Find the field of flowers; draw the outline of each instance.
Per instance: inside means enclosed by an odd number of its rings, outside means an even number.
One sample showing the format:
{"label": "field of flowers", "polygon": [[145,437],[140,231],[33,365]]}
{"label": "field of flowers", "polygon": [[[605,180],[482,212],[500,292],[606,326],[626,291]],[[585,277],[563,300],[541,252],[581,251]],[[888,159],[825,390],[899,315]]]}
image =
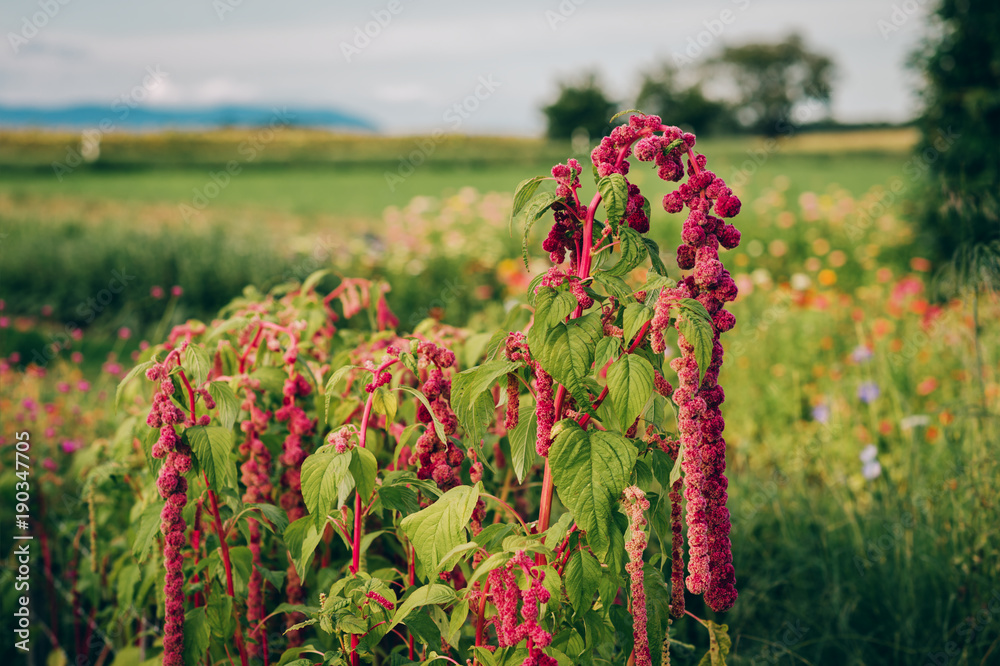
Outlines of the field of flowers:
{"label": "field of flowers", "polygon": [[[728,264],[741,293],[732,308],[738,323],[726,342],[726,404],[733,556],[741,589],[740,602],[722,618],[731,628],[730,664],[989,664],[1000,657],[1000,536],[995,528],[1000,492],[996,407],[1000,402],[1000,301],[997,294],[942,290],[936,267],[920,256],[899,205],[883,206],[886,190],[879,186],[859,196],[836,186],[820,192],[793,190],[790,177],[778,176],[743,200],[751,221]],[[91,310],[109,306],[100,299],[115,265],[80,268],[100,277],[81,286],[65,275],[30,278],[52,280],[52,303],[33,311],[15,297],[16,279],[0,308],[4,356],[0,361],[1,495],[14,496],[13,432],[30,431],[35,491],[43,508],[37,520],[46,606],[35,620],[56,655],[89,654],[95,665],[139,663],[152,656],[161,628],[153,610],[162,591],[158,571],[141,569],[133,557],[141,510],[133,504],[140,490],[133,474],[148,463],[133,433],[135,415],[149,409],[150,391],[139,391],[116,412],[116,388],[153,340],[162,340],[171,326],[220,308],[203,277],[211,271],[227,289],[254,282],[264,289],[329,269],[316,278],[331,290],[346,277],[376,278],[389,288],[385,299],[407,331],[430,319],[458,325],[464,342],[460,368],[475,366],[492,330],[526,299],[530,278],[545,267],[521,263],[519,242],[508,233],[511,196],[465,188],[447,197],[420,196],[385,210],[380,223],[330,237],[301,234],[297,255],[265,272],[242,261],[222,260],[209,272],[200,265],[226,244],[210,230],[191,243],[205,252],[188,266],[159,267],[155,242],[141,261],[147,267],[129,288],[135,308],[116,318],[112,330],[93,332],[52,315],[95,297]],[[679,242],[679,223],[654,219],[653,231],[671,275],[679,275],[672,249]],[[708,645],[702,634],[674,636],[674,663],[695,663]],[[141,233],[109,221],[121,259],[141,245]],[[3,571],[3,614],[14,608],[13,570]],[[39,238],[31,247],[55,263],[62,259]],[[689,607],[699,616],[716,617],[696,599]],[[9,220],[17,214],[16,202],[0,199]],[[0,521],[12,525],[14,510],[5,504]],[[374,297],[361,316],[379,316]],[[31,230],[14,224],[9,233],[28,236]],[[630,276],[635,285],[646,280],[640,269]],[[113,600],[131,613],[115,616]],[[182,242],[164,230],[161,242]],[[83,245],[58,252],[86,254]]]}

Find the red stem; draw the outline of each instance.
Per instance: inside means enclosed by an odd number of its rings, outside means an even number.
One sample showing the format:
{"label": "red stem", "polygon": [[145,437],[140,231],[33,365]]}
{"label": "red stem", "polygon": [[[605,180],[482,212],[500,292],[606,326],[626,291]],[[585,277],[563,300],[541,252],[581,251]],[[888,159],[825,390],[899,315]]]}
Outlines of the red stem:
{"label": "red stem", "polygon": [[[208,491],[215,528],[220,541],[222,556],[226,577],[228,595],[235,600],[235,595],[229,547],[224,532],[216,494],[211,488],[206,473],[205,480]],[[240,654],[241,666],[248,666],[248,660],[238,614],[234,614],[237,644]]]}
{"label": "red stem", "polygon": [[[362,500],[359,490],[355,498],[354,525],[352,551],[352,559],[351,572],[356,575],[360,566],[360,546],[362,527]],[[365,448],[367,428],[373,406],[374,390],[368,396],[364,409],[360,426],[359,443],[359,448]],[[352,634],[352,653],[351,660],[352,666],[359,666],[360,662],[357,652],[357,647],[359,643],[359,638],[358,634]],[[373,375],[376,381],[382,372],[397,362],[399,358],[390,358],[373,371]]]}

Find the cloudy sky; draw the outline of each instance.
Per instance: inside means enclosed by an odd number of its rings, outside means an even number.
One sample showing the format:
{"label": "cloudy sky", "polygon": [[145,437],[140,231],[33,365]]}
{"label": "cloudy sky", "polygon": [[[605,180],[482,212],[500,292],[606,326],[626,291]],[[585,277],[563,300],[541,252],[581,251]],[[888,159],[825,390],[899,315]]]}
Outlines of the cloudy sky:
{"label": "cloudy sky", "polygon": [[[662,61],[690,57],[695,64],[723,44],[776,39],[798,29],[812,47],[835,58],[839,74],[833,100],[833,115],[841,121],[904,120],[913,115],[915,78],[904,69],[905,58],[924,33],[925,0],[733,0],[622,2],[594,0],[506,0],[502,2],[264,0],[176,0],[152,3],[129,0],[3,0],[0,18],[4,43],[0,45],[0,105],[50,106],[89,103],[110,106],[123,96],[143,99],[142,104],[181,106],[244,103],[336,108],[369,118],[382,130],[393,133],[456,128],[455,103],[466,103],[459,130],[474,133],[539,133],[545,124],[538,107],[551,100],[558,81],[583,71],[597,70],[609,92],[628,106],[638,86],[640,72]],[[148,78],[149,70],[162,73],[155,81]],[[908,16],[901,6],[916,10]]]}

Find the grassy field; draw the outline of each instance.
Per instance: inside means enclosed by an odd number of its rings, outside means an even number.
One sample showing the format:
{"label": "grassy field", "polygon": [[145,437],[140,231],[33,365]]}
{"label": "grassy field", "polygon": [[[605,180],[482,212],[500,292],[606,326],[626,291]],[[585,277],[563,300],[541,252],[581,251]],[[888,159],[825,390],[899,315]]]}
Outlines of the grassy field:
{"label": "grassy field", "polygon": [[[996,405],[1000,403],[1000,302],[992,294],[975,301],[981,326],[975,327],[970,296],[937,301],[929,262],[923,259],[905,217],[905,194],[912,186],[911,131],[796,136],[774,147],[751,138],[705,141],[710,167],[735,185],[745,204],[737,220],[744,242],[724,258],[740,287],[722,380],[725,387],[734,558],[741,597],[725,618],[734,642],[729,664],[986,665],[1000,659],[1000,540],[996,527],[998,487]],[[189,316],[206,317],[249,283],[266,286],[328,266],[343,274],[385,278],[393,287],[388,300],[404,324],[431,313],[476,330],[490,330],[501,315],[501,302],[522,298],[530,275],[546,268],[537,251],[529,274],[520,263],[520,237],[507,234],[510,193],[520,179],[547,171],[560,146],[498,140],[444,143],[392,192],[384,174],[413,139],[334,139],[277,138],[196,216],[186,221],[180,210],[219,168],[219,155],[230,156],[246,137],[228,134],[170,144],[148,137],[116,148],[109,137],[97,162],[57,179],[47,164],[73,137],[0,141],[0,225],[3,268],[0,297],[6,301],[0,351],[7,359],[0,401],[5,420],[25,419],[19,393],[62,404],[54,383],[88,380],[88,390],[73,398],[89,417],[82,425],[55,424],[60,437],[111,438],[116,425],[107,403],[139,336],[117,341],[111,332],[126,325],[157,340],[166,325]],[[135,281],[98,314],[73,350],[84,350],[84,359],[51,364],[47,378],[16,369],[68,322],[80,321],[79,305],[105,288],[112,270],[134,267]],[[668,218],[654,199],[653,233],[669,266],[681,221]],[[669,189],[634,164],[631,179],[660,196]],[[178,284],[185,292],[178,298],[152,296],[151,289]],[[858,457],[869,445],[877,451],[878,474]],[[677,646],[674,663],[694,663],[692,654]],[[895,196],[885,194],[895,178],[904,186]],[[109,351],[125,365],[108,368]],[[705,642],[694,630],[681,641]]]}

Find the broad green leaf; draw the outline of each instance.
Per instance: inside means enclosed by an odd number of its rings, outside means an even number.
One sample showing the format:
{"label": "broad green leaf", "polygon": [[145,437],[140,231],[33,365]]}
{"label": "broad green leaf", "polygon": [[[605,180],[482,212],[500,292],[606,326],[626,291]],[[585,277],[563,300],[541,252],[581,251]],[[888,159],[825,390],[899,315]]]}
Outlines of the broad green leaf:
{"label": "broad green leaf", "polygon": [[[448,442],[442,425],[434,413],[427,398],[419,391],[411,387],[401,385],[400,390],[410,393],[420,401],[431,415],[433,427],[438,438],[442,442]],[[452,390],[454,391],[454,384]]]}
{"label": "broad green leaf", "polygon": [[306,294],[310,292],[321,281],[323,277],[332,273],[332,269],[322,269],[315,271],[306,278],[302,284],[301,289],[301,293]]}
{"label": "broad green leaf", "polygon": [[[660,252],[658,244],[654,240],[642,235],[642,241],[645,245],[650,258],[653,271],[660,276],[667,276],[667,269],[660,256]],[[647,209],[647,216],[650,214]]]}
{"label": "broad green leaf", "polygon": [[605,271],[610,275],[622,277],[627,275],[634,269],[639,266],[647,255],[647,250],[640,234],[629,227],[624,226],[619,229],[621,255],[617,263]]}
{"label": "broad green leaf", "polygon": [[185,662],[191,664],[201,663],[204,659],[211,640],[211,633],[206,614],[206,609],[202,607],[190,610],[185,614],[183,632],[183,638]]}
{"label": "broad green leaf", "polygon": [[125,386],[135,377],[141,373],[145,373],[146,370],[155,364],[155,357],[154,359],[137,365],[130,370],[128,374],[120,381],[116,389],[115,400],[115,410],[119,408],[124,391]]}
{"label": "broad green leaf", "polygon": [[615,173],[601,178],[596,185],[602,197],[602,202],[606,210],[609,222],[616,223],[620,221],[625,213],[628,200],[628,184],[623,175]]}
{"label": "broad green leaf", "polygon": [[702,380],[711,362],[714,343],[714,331],[711,317],[705,307],[699,302],[693,299],[683,299],[680,303],[681,312],[677,323],[679,332],[683,335],[687,342],[692,345],[699,370],[699,385]]}
{"label": "broad green leaf", "polygon": [[331,400],[333,396],[333,392],[340,381],[352,370],[359,366],[348,365],[340,368],[331,375],[325,386],[324,392],[325,398],[325,411],[328,419],[330,404]]}
{"label": "broad green leaf", "polygon": [[366,448],[356,447],[351,452],[351,457],[349,465],[349,469],[354,479],[356,487],[363,500],[367,501],[375,487],[378,467],[376,458],[372,452]]}
{"label": "broad green leaf", "polygon": [[233,491],[237,490],[236,468],[234,462],[230,456],[233,450],[233,434],[232,430],[217,426],[195,426],[187,429],[184,434],[187,439],[201,468],[205,473],[213,489],[218,492],[228,489]]}
{"label": "broad green leaf", "polygon": [[229,554],[235,590],[237,598],[248,593],[248,582],[253,569],[253,561],[252,554],[247,546],[234,546],[229,548]]}
{"label": "broad green leaf", "polygon": [[317,528],[315,522],[311,516],[305,516],[288,525],[284,533],[284,540],[299,578],[303,580],[315,550],[322,539],[322,533]]}
{"label": "broad green leaf", "polygon": [[396,394],[385,386],[379,386],[374,392],[372,396],[372,408],[378,414],[386,416],[388,422],[392,423],[395,419],[398,403]]}
{"label": "broad green leaf", "polygon": [[528,268],[528,241],[531,228],[533,224],[545,214],[545,212],[561,199],[552,192],[544,192],[534,197],[527,208],[526,215],[525,227],[522,239],[522,256],[526,268]]}
{"label": "broad green leaf", "polygon": [[611,365],[607,373],[607,387],[623,430],[629,428],[643,410],[654,389],[654,372],[652,366],[643,357],[633,354],[625,354]]}
{"label": "broad green leaf", "polygon": [[463,544],[460,544],[441,557],[441,560],[438,564],[437,573],[450,570],[460,561],[465,554],[479,547],[477,542],[471,541]]}
{"label": "broad green leaf", "polygon": [[233,599],[226,594],[215,594],[208,598],[206,607],[208,623],[212,634],[218,638],[227,639],[233,635],[234,628],[233,613]]}
{"label": "broad green leaf", "polygon": [[494,402],[490,390],[496,381],[519,367],[521,363],[509,361],[504,358],[499,358],[456,374],[452,380],[451,397],[451,404],[457,417],[465,432],[470,443],[478,443],[482,438],[490,421],[494,415]]}
{"label": "broad green leaf", "polygon": [[533,332],[537,326],[541,335],[553,327],[565,321],[568,316],[575,310],[578,304],[573,294],[566,290],[560,290],[544,286],[539,288],[535,298],[534,322],[532,328]]}
{"label": "broad green leaf", "polygon": [[384,508],[395,511],[400,511],[404,516],[408,514],[416,512],[420,509],[418,497],[416,491],[405,486],[382,486],[379,491],[379,498]]}
{"label": "broad green leaf", "polygon": [[537,458],[536,448],[537,432],[537,420],[535,416],[535,405],[522,397],[524,403],[520,406],[517,426],[507,434],[510,445],[513,468],[519,483],[523,482],[527,471]]}
{"label": "broad green leaf", "polygon": [[204,338],[204,342],[209,342],[229,331],[247,326],[251,321],[248,317],[240,316],[235,316],[221,323]]}
{"label": "broad green leaf", "polygon": [[250,377],[260,382],[260,385],[266,392],[280,394],[283,388],[284,381],[287,379],[287,374],[280,368],[268,366],[263,366],[255,369],[250,375]]}
{"label": "broad green leaf", "polygon": [[286,511],[278,506],[267,503],[250,503],[246,506],[260,512],[265,519],[273,526],[276,533],[283,533],[288,525],[288,519]]}
{"label": "broad green leaf", "polygon": [[462,628],[468,618],[469,610],[469,602],[466,600],[461,600],[452,608],[449,624],[449,634],[446,638],[451,645],[457,647],[460,637]]}
{"label": "broad green leaf", "polygon": [[591,399],[584,382],[585,378],[589,376],[594,359],[593,354],[595,346],[603,334],[599,312],[593,312],[566,323],[561,323],[549,331],[542,346],[533,351],[547,372],[559,383],[564,385],[577,401],[579,409],[592,412]]}
{"label": "broad green leaf", "polygon": [[604,271],[596,271],[593,275],[594,280],[604,286],[607,293],[615,297],[619,302],[623,303],[629,301],[633,296],[633,291],[621,277],[610,275]]}
{"label": "broad green leaf", "polygon": [[432,504],[419,512],[409,515],[401,521],[400,526],[415,548],[418,559],[423,566],[426,575],[430,575],[437,571],[439,562],[449,551],[466,541],[466,529],[479,498],[480,484],[473,486],[459,486],[448,491]]}
{"label": "broad green leaf", "polygon": [[634,337],[646,322],[650,321],[654,314],[654,310],[646,305],[636,302],[626,305],[623,315],[624,344],[629,345]]}
{"label": "broad green leaf", "polygon": [[449,586],[433,583],[419,588],[409,595],[397,609],[388,628],[390,630],[404,621],[407,616],[416,608],[428,605],[445,604],[450,602],[455,598],[455,593]]}
{"label": "broad green leaf", "polygon": [[309,456],[303,462],[301,468],[301,490],[303,499],[310,514],[325,516],[342,501],[347,479],[351,480],[350,486],[353,487],[353,479],[349,470],[352,458],[352,453],[338,453],[331,449],[321,449],[320,451]]}
{"label": "broad green leaf", "polygon": [[682,464],[685,452],[685,448],[682,441],[678,449],[678,456],[671,469],[669,477],[667,489],[672,488],[674,483],[675,483],[681,478],[682,468]]}
{"label": "broad green leaf", "polygon": [[218,409],[218,417],[222,427],[228,430],[232,429],[240,410],[240,403],[232,389],[227,382],[219,381],[209,383],[208,391],[215,402]]}
{"label": "broad green leaf", "polygon": [[183,354],[183,366],[187,372],[188,378],[194,388],[197,388],[206,381],[209,372],[212,366],[212,356],[203,348],[194,344],[189,344]]}
{"label": "broad green leaf", "polygon": [[477,581],[490,572],[504,565],[513,557],[514,553],[501,551],[491,555],[486,559],[477,567],[472,576],[468,581],[468,585],[472,585]]}
{"label": "broad green leaf", "polygon": [[592,604],[593,597],[603,573],[601,565],[594,556],[584,550],[578,550],[570,557],[563,575],[563,579],[569,600],[577,613],[590,608]]}
{"label": "broad green leaf", "polygon": [[515,189],[510,220],[511,227],[515,217],[519,214],[526,204],[531,200],[541,183],[547,177],[543,176],[537,176],[521,181]]}
{"label": "broad green leaf", "polygon": [[728,634],[728,625],[722,624],[717,624],[711,620],[707,620],[703,623],[708,628],[710,641],[710,647],[709,652],[705,654],[699,662],[698,666],[726,666],[725,658],[729,654],[731,647],[731,640]]}
{"label": "broad green leaf", "polygon": [[135,533],[131,549],[132,554],[140,563],[145,560],[149,553],[154,540],[160,532],[161,514],[164,504],[160,499],[148,505],[144,510],[139,520]]}
{"label": "broad green leaf", "polygon": [[604,561],[611,543],[611,530],[620,497],[630,478],[637,456],[636,448],[628,439],[616,433],[582,429],[575,421],[564,419],[549,451],[549,462],[559,498],[573,513],[579,526],[587,532],[588,542],[596,555]]}

